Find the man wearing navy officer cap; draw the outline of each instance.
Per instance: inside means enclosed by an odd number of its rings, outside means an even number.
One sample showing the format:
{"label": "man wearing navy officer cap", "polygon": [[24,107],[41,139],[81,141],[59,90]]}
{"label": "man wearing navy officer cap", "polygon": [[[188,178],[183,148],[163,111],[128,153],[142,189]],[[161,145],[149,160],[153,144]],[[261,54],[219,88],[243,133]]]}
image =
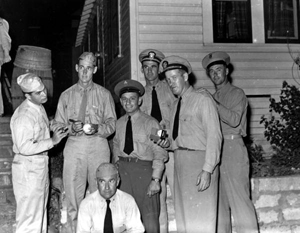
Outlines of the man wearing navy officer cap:
{"label": "man wearing navy officer cap", "polygon": [[228,80],[230,57],[226,52],[219,51],[210,53],[203,58],[202,65],[210,79],[214,84],[216,91],[213,96],[217,104],[218,113],[219,113],[224,141],[222,149],[222,159],[220,167],[219,209],[218,222],[218,233],[227,233],[231,232],[231,213],[233,216],[234,221],[237,233],[253,233],[258,231],[257,221],[254,206],[250,199],[249,168],[249,163],[248,154],[242,138],[246,136],[247,120],[247,109],[248,103],[247,98],[243,90],[231,84]]}
{"label": "man wearing navy officer cap", "polygon": [[146,232],[151,233],[159,232],[159,219],[160,207],[159,202],[160,182],[165,167],[164,162],[168,159],[168,155],[166,151],[151,140],[150,135],[153,129],[162,129],[157,120],[141,111],[140,106],[142,102],[142,97],[145,91],[141,83],[134,80],[125,80],[118,83],[114,89],[116,95],[120,97],[120,102],[126,113],[126,114],[117,120],[116,127],[116,133],[113,142],[113,160],[117,165],[119,169],[119,173],[122,181],[119,189],[132,195],[135,199],[140,211],[142,219]]}
{"label": "man wearing navy officer cap", "polygon": [[178,100],[174,104],[172,108],[170,121],[171,123],[171,132],[168,140],[164,140],[158,141],[158,144],[165,148],[171,147],[174,151],[175,172],[174,188],[175,186],[175,211],[177,230],[179,232],[192,232],[215,233],[216,228],[217,214],[218,178],[219,170],[218,165],[220,158],[220,152],[222,139],[218,114],[215,102],[209,92],[203,88],[196,90],[190,85],[188,80],[192,70],[190,63],[184,58],[177,56],[168,56],[160,64],[159,69],[160,73],[164,74],[169,85],[174,95],[178,96]]}
{"label": "man wearing navy officer cap", "polygon": [[[165,80],[161,80],[159,77],[158,70],[159,64],[165,57],[163,53],[158,50],[154,49],[146,49],[141,52],[139,56],[139,60],[141,63],[141,71],[143,74],[146,82],[145,89],[145,93],[142,98],[143,100],[141,107],[142,111],[158,120],[163,129],[169,133],[170,127],[170,120],[169,122],[171,106],[176,99]],[[174,159],[173,152],[169,150],[169,160],[165,164],[166,168],[163,175],[161,182],[160,205],[160,233],[168,233],[168,220],[166,200],[167,196],[167,192],[166,181],[167,181],[171,190],[172,195],[174,195],[173,191],[174,169]]]}

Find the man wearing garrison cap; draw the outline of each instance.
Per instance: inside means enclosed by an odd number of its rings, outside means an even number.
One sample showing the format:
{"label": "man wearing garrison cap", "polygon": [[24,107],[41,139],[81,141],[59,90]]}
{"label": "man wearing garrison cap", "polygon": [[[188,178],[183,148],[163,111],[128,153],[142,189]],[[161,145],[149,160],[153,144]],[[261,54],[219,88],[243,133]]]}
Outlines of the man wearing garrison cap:
{"label": "man wearing garrison cap", "polygon": [[142,102],[142,97],[144,93],[144,87],[138,81],[132,80],[125,80],[120,82],[116,85],[114,90],[116,95],[120,97],[120,102],[126,113],[126,114],[117,120],[116,127],[116,133],[113,142],[113,160],[118,166],[121,179],[120,189],[132,195],[135,199],[140,210],[142,219],[146,232],[153,233],[159,232],[159,215],[160,211],[159,198],[159,193],[161,189],[160,181],[165,167],[164,162],[168,159],[168,155],[166,151],[151,140],[150,136],[153,130],[161,130],[161,127],[157,120],[141,111],[140,106]]}
{"label": "man wearing garrison cap", "polygon": [[[145,78],[146,84],[145,89],[145,93],[142,98],[143,99],[141,107],[140,107],[142,111],[158,120],[163,129],[165,129],[169,133],[170,128],[170,124],[169,120],[171,107],[173,103],[176,99],[165,80],[161,80],[159,77],[158,70],[159,64],[165,57],[163,53],[157,50],[153,49],[147,49],[140,52],[139,59],[141,63],[141,71]],[[166,179],[171,189],[171,193],[173,193],[174,167],[173,151],[168,151],[169,159],[166,163],[166,168],[163,175],[161,182],[160,205],[161,206],[160,219],[160,233],[167,233],[168,231],[167,206],[166,203],[167,194]]]}
{"label": "man wearing garrison cap", "polygon": [[63,152],[64,158],[63,179],[67,202],[68,216],[68,220],[75,233],[76,229],[78,208],[85,195],[87,185],[90,193],[97,190],[96,176],[95,172],[99,164],[110,161],[110,151],[107,138],[115,132],[115,124],[116,120],[115,105],[110,91],[99,85],[93,82],[93,76],[97,71],[96,56],[91,52],[85,52],[81,54],[75,67],[79,78],[78,82],[63,92],[60,96],[53,126],[58,127],[68,127],[69,131],[69,135]]}
{"label": "man wearing garrison cap", "polygon": [[10,126],[12,135],[14,158],[12,165],[12,175],[13,189],[17,205],[16,214],[16,233],[43,232],[47,232],[47,204],[49,187],[48,168],[48,150],[61,141],[67,134],[59,129],[54,130],[52,138],[50,136],[50,130],[49,121],[43,105],[47,100],[47,90],[39,77],[31,73],[27,73],[17,77],[17,82],[24,93],[26,98],[16,110],[11,118]]}
{"label": "man wearing garrison cap", "polygon": [[159,69],[160,73],[165,75],[167,81],[174,95],[178,96],[178,100],[174,104],[170,113],[171,131],[168,139],[159,141],[158,144],[165,148],[171,147],[174,151],[174,162],[175,166],[174,171],[175,212],[177,229],[178,232],[192,232],[215,233],[216,227],[217,215],[218,178],[219,170],[218,165],[220,158],[220,153],[222,138],[219,119],[215,102],[207,90],[203,89],[196,90],[188,83],[189,75],[192,71],[190,63],[184,58],[177,56],[168,56],[160,64]]}
{"label": "man wearing garrison cap", "polygon": [[226,52],[211,52],[203,58],[202,64],[208,76],[214,84],[216,91],[213,96],[216,101],[221,123],[222,132],[224,140],[222,151],[222,159],[220,167],[220,178],[218,222],[218,233],[227,233],[231,232],[231,213],[232,213],[237,233],[252,232],[250,233],[258,232],[257,221],[254,206],[250,199],[249,174],[249,162],[247,150],[244,144],[242,137],[246,136],[247,120],[247,109],[248,103],[247,98],[243,90],[231,84],[228,80],[230,57]]}

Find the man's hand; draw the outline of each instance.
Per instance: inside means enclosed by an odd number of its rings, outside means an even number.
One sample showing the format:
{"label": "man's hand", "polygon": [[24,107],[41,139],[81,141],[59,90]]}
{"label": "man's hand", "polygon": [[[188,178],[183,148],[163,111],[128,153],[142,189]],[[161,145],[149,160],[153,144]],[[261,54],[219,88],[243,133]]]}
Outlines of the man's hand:
{"label": "man's hand", "polygon": [[90,127],[88,131],[85,131],[85,134],[90,135],[92,135],[98,132],[98,124],[90,124]]}
{"label": "man's hand", "polygon": [[170,139],[166,138],[167,139],[160,139],[157,141],[157,145],[161,146],[162,148],[166,148],[170,147],[171,141],[170,143]]}
{"label": "man's hand", "polygon": [[56,129],[53,133],[52,139],[53,145],[55,145],[59,143],[62,139],[68,135],[68,130],[65,131],[64,128],[58,128],[60,129]]}
{"label": "man's hand", "polygon": [[83,130],[83,123],[81,121],[75,120],[73,121],[72,122],[72,130],[77,133]]}
{"label": "man's hand", "polygon": [[202,192],[203,191],[207,189],[210,185],[211,179],[211,173],[210,173],[206,171],[202,170],[198,176],[197,179],[196,186],[200,186],[198,187],[198,191]]}
{"label": "man's hand", "polygon": [[155,182],[157,181],[152,180],[148,187],[147,191],[147,195],[150,197],[160,192],[161,189],[160,182]]}

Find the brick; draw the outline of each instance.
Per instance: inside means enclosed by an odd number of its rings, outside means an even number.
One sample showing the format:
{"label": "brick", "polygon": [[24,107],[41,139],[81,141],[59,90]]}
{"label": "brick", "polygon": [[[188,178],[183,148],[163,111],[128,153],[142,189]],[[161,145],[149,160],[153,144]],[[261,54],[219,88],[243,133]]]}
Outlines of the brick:
{"label": "brick", "polygon": [[288,204],[290,204],[290,205],[295,207],[296,206],[300,206],[300,197],[298,193],[296,194],[297,193],[292,193],[288,195],[287,195],[286,199]]}
{"label": "brick", "polygon": [[260,233],[292,233],[292,232],[289,226],[283,226],[277,225],[279,226],[268,226],[260,228]]}
{"label": "brick", "polygon": [[300,176],[284,176],[286,177],[266,178],[259,178],[259,186],[258,188],[259,192],[266,191],[275,191],[273,192],[281,191],[296,190],[300,190]]}
{"label": "brick", "polygon": [[264,223],[265,224],[273,222],[277,222],[278,220],[278,213],[276,211],[272,210],[268,211],[258,211],[257,213],[258,215],[258,219],[260,223]]}
{"label": "brick", "polygon": [[256,208],[271,207],[277,206],[278,204],[278,200],[280,199],[281,195],[282,194],[279,194],[275,195],[261,195],[259,198],[254,204]]}
{"label": "brick", "polygon": [[283,218],[286,220],[299,220],[300,218],[300,208],[289,208],[282,210],[283,214]]}

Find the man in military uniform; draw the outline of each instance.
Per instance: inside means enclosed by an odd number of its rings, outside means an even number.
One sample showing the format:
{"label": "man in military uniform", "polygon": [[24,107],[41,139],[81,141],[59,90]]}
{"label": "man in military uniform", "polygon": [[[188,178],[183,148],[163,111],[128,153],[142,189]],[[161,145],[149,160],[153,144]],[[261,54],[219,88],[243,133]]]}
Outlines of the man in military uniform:
{"label": "man in military uniform", "polygon": [[[159,122],[163,129],[165,129],[169,134],[170,126],[170,120],[169,122],[171,107],[176,99],[165,80],[160,80],[159,77],[158,70],[159,64],[165,57],[163,53],[157,50],[153,49],[146,49],[140,53],[139,60],[142,64],[141,71],[144,75],[146,83],[145,89],[145,93],[142,98],[143,98],[143,102],[140,108],[144,112],[153,117]],[[167,196],[166,179],[170,187],[172,193],[173,189],[174,173],[174,163],[173,152],[169,150],[169,160],[165,163],[166,166],[161,183],[160,204],[161,208],[160,215],[160,233],[168,233],[168,220],[166,200]]]}
{"label": "man in military uniform", "polygon": [[192,71],[191,65],[186,59],[176,56],[168,56],[160,64],[159,69],[160,73],[165,74],[166,80],[171,88],[173,94],[178,96],[178,100],[174,103],[171,113],[171,133],[169,139],[158,141],[158,144],[167,149],[170,145],[174,151],[174,156],[175,170],[174,168],[175,209],[176,223],[178,232],[186,232],[215,233],[216,227],[217,215],[218,178],[219,170],[218,165],[220,157],[220,153],[222,138],[219,119],[215,102],[209,92],[204,89],[195,90],[189,83],[189,75]]}
{"label": "man in military uniform", "polygon": [[114,89],[116,95],[120,97],[120,103],[127,113],[118,120],[116,126],[116,133],[113,142],[113,150],[114,162],[118,164],[121,181],[120,190],[124,191],[132,195],[135,199],[139,208],[144,226],[147,233],[154,233],[159,232],[159,214],[160,210],[159,199],[159,193],[161,189],[160,183],[164,169],[164,164],[168,157],[167,152],[162,148],[153,142],[150,138],[151,133],[155,130],[160,130],[161,126],[154,118],[142,112],[139,107],[142,101],[142,96],[144,93],[144,87],[138,81],[132,80],[127,80],[119,82]]}
{"label": "man in military uniform", "polygon": [[222,132],[224,140],[222,151],[222,160],[220,166],[219,210],[218,221],[218,233],[227,233],[231,232],[231,213],[233,216],[235,225],[238,233],[253,233],[258,231],[257,221],[254,206],[250,199],[249,168],[249,162],[247,150],[244,144],[242,137],[246,136],[247,120],[247,109],[248,103],[247,98],[243,90],[231,84],[228,80],[230,58],[228,54],[224,52],[213,52],[204,57],[202,64],[212,82],[214,83],[216,91],[213,96],[217,104],[217,109],[220,117]]}

